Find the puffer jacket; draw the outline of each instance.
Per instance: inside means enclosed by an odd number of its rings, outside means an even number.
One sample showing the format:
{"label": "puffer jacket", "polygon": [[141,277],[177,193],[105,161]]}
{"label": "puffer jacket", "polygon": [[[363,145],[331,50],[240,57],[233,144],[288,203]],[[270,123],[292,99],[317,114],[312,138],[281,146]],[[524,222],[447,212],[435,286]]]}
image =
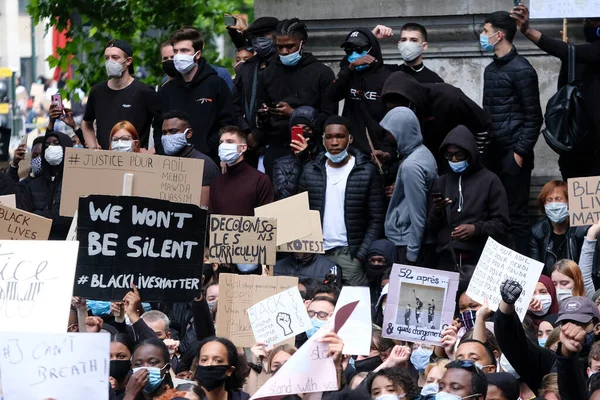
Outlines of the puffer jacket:
{"label": "puffer jacket", "polygon": [[[381,177],[378,173],[375,165],[371,163],[369,157],[358,151],[349,148],[348,152],[356,158],[355,165],[348,177],[345,196],[344,216],[351,256],[364,262],[369,248],[372,242],[382,237],[385,211],[384,202],[383,185]],[[325,194],[327,186],[326,168],[325,163],[327,159],[324,154],[320,154],[315,160],[306,165],[300,180],[298,192],[308,191],[310,209],[320,211],[322,221],[325,208]]]}
{"label": "puffer jacket", "polygon": [[540,99],[537,73],[528,60],[518,54],[514,46],[509,53],[502,57],[494,57],[493,62],[485,68],[484,79],[483,108],[491,117],[493,128],[493,135],[489,148],[490,152],[500,155],[509,151],[513,151],[523,157],[528,165],[533,166],[534,147],[538,139],[543,121],[543,117],[540,105]]}

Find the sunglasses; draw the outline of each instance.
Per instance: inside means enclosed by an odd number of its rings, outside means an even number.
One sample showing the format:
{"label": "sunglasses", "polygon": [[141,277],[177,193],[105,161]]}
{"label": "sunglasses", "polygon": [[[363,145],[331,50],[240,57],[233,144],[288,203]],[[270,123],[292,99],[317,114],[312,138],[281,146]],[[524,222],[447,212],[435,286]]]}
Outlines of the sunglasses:
{"label": "sunglasses", "polygon": [[357,46],[353,46],[355,47],[348,47],[344,48],[346,55],[350,55],[354,52],[361,53],[365,51],[367,51],[367,52],[371,50],[371,47],[367,46],[363,46],[359,47]]}

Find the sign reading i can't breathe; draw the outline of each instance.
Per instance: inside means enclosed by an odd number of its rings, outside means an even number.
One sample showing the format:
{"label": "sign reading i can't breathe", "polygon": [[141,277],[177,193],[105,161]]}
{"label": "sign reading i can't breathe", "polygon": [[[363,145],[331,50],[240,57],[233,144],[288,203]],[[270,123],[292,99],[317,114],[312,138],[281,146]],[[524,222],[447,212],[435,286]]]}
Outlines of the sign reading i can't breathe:
{"label": "sign reading i can't breathe", "polygon": [[73,295],[101,300],[121,300],[135,283],[145,301],[187,301],[198,295],[201,286],[203,255],[206,230],[207,211],[191,204],[172,203],[167,201],[140,197],[93,195],[79,199],[77,238],[81,241]]}

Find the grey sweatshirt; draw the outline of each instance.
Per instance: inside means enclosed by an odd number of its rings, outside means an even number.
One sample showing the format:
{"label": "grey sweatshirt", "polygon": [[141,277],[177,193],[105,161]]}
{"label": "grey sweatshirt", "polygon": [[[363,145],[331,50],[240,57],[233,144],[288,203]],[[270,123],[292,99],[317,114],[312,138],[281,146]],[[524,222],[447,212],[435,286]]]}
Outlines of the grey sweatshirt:
{"label": "grey sweatshirt", "polygon": [[594,295],[596,290],[593,282],[592,275],[593,266],[595,254],[596,244],[596,240],[592,241],[588,240],[586,236],[583,243],[579,261],[579,265],[582,275],[587,297],[592,299]]}

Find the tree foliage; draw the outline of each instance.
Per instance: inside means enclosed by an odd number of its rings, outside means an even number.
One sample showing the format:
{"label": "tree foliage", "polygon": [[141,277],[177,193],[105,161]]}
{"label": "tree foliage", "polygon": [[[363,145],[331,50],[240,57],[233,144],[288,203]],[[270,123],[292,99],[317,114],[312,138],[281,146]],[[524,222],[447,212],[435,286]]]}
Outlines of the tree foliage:
{"label": "tree foliage", "polygon": [[211,44],[216,36],[225,33],[224,13],[252,14],[253,0],[31,0],[28,10],[36,24],[47,20],[46,30],[53,26],[60,30],[68,29],[67,36],[70,40],[66,46],[58,51],[58,57],[50,56],[47,60],[51,67],[60,66],[64,71],[70,61],[75,72],[74,79],[67,81],[66,92],[71,93],[77,88],[81,88],[87,93],[92,85],[107,79],[104,64],[103,52],[104,46],[109,40],[115,38],[128,41],[134,50],[134,67],[138,68],[142,66],[148,73],[148,77],[143,81],[152,85],[158,84],[163,76],[160,57],[160,44],[168,39],[170,33],[183,26],[193,26],[201,30],[205,36],[206,46],[203,55],[210,62],[230,67],[232,61],[227,58],[217,60],[218,55]]}

